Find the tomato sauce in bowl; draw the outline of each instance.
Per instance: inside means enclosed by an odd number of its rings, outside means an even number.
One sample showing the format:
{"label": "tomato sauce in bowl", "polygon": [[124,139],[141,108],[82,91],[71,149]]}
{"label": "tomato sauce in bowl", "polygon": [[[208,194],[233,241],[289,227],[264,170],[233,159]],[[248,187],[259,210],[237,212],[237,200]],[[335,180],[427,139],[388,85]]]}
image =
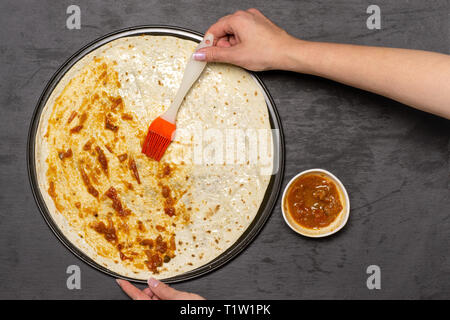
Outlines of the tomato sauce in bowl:
{"label": "tomato sauce in bowl", "polygon": [[332,180],[322,175],[314,173],[310,173],[299,177],[290,185],[285,199],[288,212],[295,221],[304,227],[312,229],[317,229],[325,227],[332,223],[342,210],[343,207],[340,198],[336,185]]}
{"label": "tomato sauce in bowl", "polygon": [[303,235],[313,237],[323,237],[334,233],[341,229],[346,223],[349,215],[350,205],[348,195],[342,183],[332,174],[326,170],[318,169],[311,169],[303,172],[294,177],[288,184],[284,192],[282,200],[282,210],[286,223],[295,231]]}

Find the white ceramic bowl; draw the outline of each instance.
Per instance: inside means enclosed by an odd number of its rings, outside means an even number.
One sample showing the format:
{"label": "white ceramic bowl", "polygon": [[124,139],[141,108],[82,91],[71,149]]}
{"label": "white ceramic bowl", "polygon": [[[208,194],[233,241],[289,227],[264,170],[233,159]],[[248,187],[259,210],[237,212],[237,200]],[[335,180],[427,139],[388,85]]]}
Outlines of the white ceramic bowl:
{"label": "white ceramic bowl", "polygon": [[[344,227],[348,220],[350,209],[350,201],[346,189],[339,179],[331,173],[322,169],[311,169],[299,173],[291,179],[285,188],[282,196],[281,207],[284,220],[291,229],[304,236],[318,238],[328,236],[335,233]],[[334,221],[326,227],[318,229],[310,229],[302,226],[295,222],[289,213],[287,208],[285,208],[286,195],[292,183],[299,177],[309,173],[316,173],[327,177],[335,183],[338,191],[343,208]]]}

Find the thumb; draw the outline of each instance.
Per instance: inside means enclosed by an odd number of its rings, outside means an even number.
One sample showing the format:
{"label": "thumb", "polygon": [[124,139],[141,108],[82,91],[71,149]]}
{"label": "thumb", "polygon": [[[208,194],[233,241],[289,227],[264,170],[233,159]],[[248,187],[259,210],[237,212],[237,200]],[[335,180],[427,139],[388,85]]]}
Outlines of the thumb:
{"label": "thumb", "polygon": [[198,61],[215,62],[233,63],[236,59],[237,53],[236,47],[223,47],[213,46],[211,47],[203,48],[199,50],[193,54],[194,59]]}
{"label": "thumb", "polygon": [[154,278],[149,278],[148,283],[149,287],[153,293],[163,300],[183,300],[183,296],[184,292],[179,291],[170,287],[162,282],[161,282]]}

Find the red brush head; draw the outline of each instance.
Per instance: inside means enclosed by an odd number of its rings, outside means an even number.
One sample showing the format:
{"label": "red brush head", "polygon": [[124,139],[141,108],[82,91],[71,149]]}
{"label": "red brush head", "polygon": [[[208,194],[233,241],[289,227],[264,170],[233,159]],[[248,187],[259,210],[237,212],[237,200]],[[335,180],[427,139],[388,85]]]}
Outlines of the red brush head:
{"label": "red brush head", "polygon": [[157,161],[160,161],[161,158],[172,140],[173,139],[176,128],[175,124],[167,121],[160,117],[157,117],[151,124],[149,128],[148,133],[143,145],[142,152],[143,153]]}

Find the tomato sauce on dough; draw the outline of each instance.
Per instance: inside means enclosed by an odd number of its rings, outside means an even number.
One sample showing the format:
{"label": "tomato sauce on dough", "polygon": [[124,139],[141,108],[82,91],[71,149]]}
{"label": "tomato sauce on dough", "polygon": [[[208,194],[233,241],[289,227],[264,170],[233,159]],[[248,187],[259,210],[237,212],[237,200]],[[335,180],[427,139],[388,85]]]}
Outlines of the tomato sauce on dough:
{"label": "tomato sauce on dough", "polygon": [[343,208],[337,188],[334,182],[325,176],[316,173],[312,173],[298,177],[291,185],[288,190],[284,205],[291,217],[299,224],[304,227],[312,229],[319,229],[327,226],[335,220]]}

